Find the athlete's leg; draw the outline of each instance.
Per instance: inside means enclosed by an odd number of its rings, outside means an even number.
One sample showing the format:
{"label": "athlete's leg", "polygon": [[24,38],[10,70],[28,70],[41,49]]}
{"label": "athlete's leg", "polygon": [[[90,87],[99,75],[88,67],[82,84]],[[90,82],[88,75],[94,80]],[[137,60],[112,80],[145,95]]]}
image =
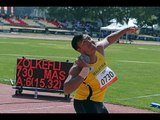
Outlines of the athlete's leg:
{"label": "athlete's leg", "polygon": [[86,111],[84,105],[84,101],[82,100],[75,100],[74,98],[74,108],[77,114],[78,113],[86,113]]}
{"label": "athlete's leg", "polygon": [[90,100],[86,100],[85,103],[85,109],[87,113],[108,113],[108,111],[104,104],[101,102],[95,102]]}

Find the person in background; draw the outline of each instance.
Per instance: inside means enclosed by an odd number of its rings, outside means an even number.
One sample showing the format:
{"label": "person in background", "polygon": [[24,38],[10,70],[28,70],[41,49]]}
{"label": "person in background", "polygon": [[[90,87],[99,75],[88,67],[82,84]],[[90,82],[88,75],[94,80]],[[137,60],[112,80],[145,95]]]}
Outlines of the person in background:
{"label": "person in background", "polygon": [[100,41],[95,42],[90,36],[86,34],[82,34],[76,35],[72,38],[71,44],[74,50],[75,50],[81,54],[70,69],[69,74],[64,83],[64,94],[69,94],[73,92],[74,92],[74,108],[77,114],[78,113],[109,113],[109,112],[104,104],[104,99],[106,91],[109,85],[113,83],[118,79],[115,73],[108,66],[105,57],[105,49],[110,45],[114,43],[122,36],[127,33],[134,33],[139,29],[135,27],[127,27],[122,30],[112,33]]}

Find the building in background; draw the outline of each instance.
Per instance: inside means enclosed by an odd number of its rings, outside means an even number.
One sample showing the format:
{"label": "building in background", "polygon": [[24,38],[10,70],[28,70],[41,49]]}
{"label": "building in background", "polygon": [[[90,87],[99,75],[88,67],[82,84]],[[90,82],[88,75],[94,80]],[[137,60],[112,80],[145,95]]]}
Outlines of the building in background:
{"label": "building in background", "polygon": [[0,9],[0,14],[2,17],[5,16],[13,16],[14,14],[14,7],[13,6],[9,7],[5,6],[1,6]]}
{"label": "building in background", "polygon": [[46,7],[15,7],[11,6],[9,7],[5,6],[1,6],[0,9],[0,15],[4,17],[4,16],[7,17],[13,16],[17,17],[21,17],[25,18],[23,17],[34,18],[45,18],[47,17],[47,13],[48,13],[47,9],[44,8]]}

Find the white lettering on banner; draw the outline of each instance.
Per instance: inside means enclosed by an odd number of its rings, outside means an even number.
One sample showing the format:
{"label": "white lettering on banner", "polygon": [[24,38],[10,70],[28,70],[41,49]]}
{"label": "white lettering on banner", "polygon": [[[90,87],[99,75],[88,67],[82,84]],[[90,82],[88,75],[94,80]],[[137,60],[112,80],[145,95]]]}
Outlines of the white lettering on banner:
{"label": "white lettering on banner", "polygon": [[101,89],[103,89],[107,86],[111,84],[117,80],[117,77],[115,73],[108,67],[105,68],[96,76],[96,79],[99,81]]}

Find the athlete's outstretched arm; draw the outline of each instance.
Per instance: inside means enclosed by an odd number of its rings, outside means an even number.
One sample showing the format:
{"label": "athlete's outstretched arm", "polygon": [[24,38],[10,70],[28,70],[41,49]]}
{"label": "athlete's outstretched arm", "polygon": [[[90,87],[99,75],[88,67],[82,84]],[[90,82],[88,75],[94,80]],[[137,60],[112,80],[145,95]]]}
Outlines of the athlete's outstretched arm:
{"label": "athlete's outstretched arm", "polygon": [[105,48],[109,45],[116,42],[117,40],[125,34],[128,33],[134,33],[139,29],[136,27],[128,27],[121,30],[117,31],[113,33],[112,33],[106,37],[101,41],[97,44],[100,46],[104,46],[102,47]]}

